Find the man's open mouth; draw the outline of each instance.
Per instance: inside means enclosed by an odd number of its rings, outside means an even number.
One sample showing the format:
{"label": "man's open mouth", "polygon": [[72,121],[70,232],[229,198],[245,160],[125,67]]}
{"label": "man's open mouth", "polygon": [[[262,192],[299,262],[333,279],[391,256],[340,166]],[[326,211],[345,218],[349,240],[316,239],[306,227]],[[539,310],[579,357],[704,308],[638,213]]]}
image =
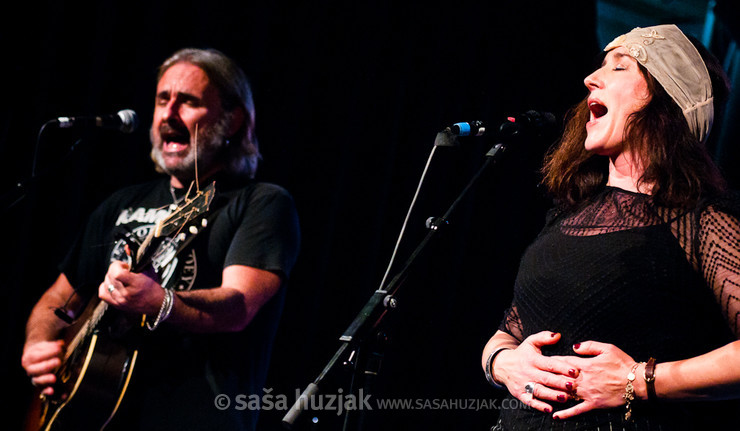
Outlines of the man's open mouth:
{"label": "man's open mouth", "polygon": [[188,147],[190,143],[190,138],[189,133],[185,130],[179,130],[167,125],[163,125],[160,129],[160,135],[162,142],[162,150],[169,153],[182,151]]}

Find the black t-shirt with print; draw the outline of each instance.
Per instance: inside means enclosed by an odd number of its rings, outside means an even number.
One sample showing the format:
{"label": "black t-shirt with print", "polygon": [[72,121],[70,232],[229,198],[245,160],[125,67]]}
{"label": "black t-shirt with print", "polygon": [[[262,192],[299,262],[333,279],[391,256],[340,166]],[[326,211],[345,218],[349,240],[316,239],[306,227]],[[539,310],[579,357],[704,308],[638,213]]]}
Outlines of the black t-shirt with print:
{"label": "black t-shirt with print", "polygon": [[[264,384],[272,343],[282,308],[285,292],[283,287],[260,311],[245,330],[236,333],[196,334],[175,330],[164,323],[154,331],[147,331],[141,339],[139,351],[130,386],[110,429],[239,429],[254,429],[258,413],[238,408],[234,404],[221,411],[214,403],[216,395],[225,394],[233,401],[239,395],[260,394]],[[216,193],[210,207],[208,225],[161,273],[161,285],[176,291],[220,287],[222,270],[229,265],[243,265],[275,272],[287,278],[297,258],[300,238],[297,216],[292,198],[284,189],[273,184],[216,180]],[[126,235],[141,241],[158,221],[170,213],[170,205],[184,197],[185,190],[170,190],[168,179],[126,188],[112,195],[91,216],[85,229],[61,266],[62,271],[81,296],[95,296],[112,259],[125,260],[124,244]]]}

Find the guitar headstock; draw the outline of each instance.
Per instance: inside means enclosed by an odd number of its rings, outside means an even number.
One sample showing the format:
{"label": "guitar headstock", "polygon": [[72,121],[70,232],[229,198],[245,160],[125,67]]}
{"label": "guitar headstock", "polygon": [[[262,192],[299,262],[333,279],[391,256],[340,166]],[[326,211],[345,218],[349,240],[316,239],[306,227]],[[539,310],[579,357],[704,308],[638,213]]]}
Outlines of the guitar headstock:
{"label": "guitar headstock", "polygon": [[157,223],[142,244],[137,249],[133,272],[139,272],[150,264],[154,267],[155,271],[164,266],[198,234],[200,229],[205,227],[205,216],[215,195],[215,182],[212,182],[209,186],[199,191],[191,199],[187,196],[181,204],[169,215]]}
{"label": "guitar headstock", "polygon": [[171,236],[181,231],[185,226],[203,215],[207,212],[215,193],[215,182],[212,182],[209,186],[199,192],[191,199],[186,198],[171,214],[157,223],[154,230],[154,237]]}

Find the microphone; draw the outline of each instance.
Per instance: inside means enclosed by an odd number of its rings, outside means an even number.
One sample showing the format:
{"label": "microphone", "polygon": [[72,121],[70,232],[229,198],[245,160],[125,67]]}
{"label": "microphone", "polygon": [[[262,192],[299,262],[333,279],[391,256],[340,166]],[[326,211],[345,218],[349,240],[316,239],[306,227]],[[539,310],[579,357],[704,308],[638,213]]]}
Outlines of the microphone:
{"label": "microphone", "polygon": [[[551,128],[556,124],[555,116],[551,113],[531,110],[516,116],[509,116],[498,128],[497,133],[503,138],[512,138],[517,136],[526,131],[533,131],[540,132]],[[469,122],[462,122],[456,123],[444,130],[456,136],[482,136],[490,133],[487,128],[485,123],[481,121],[473,121]]]}
{"label": "microphone", "polygon": [[99,116],[63,117],[58,117],[55,121],[60,128],[85,127],[119,130],[124,133],[131,133],[138,127],[138,118],[136,113],[130,109],[124,109],[115,114]]}

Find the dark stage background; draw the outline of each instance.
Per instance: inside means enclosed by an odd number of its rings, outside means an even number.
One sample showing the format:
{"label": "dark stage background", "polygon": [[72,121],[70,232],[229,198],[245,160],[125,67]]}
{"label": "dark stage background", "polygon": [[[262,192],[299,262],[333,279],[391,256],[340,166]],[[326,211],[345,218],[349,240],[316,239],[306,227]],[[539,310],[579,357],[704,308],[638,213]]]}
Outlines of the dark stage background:
{"label": "dark stage background", "polygon": [[[2,28],[4,89],[0,110],[0,151],[5,241],[1,283],[5,346],[1,365],[7,394],[19,406],[4,414],[2,429],[17,429],[31,388],[20,366],[24,322],[33,303],[56,275],[55,266],[87,214],[114,189],[154,177],[147,151],[157,65],[176,49],[188,46],[217,48],[238,61],[252,81],[257,109],[257,130],[264,159],[258,178],[285,186],[296,197],[303,233],[302,252],[292,277],[267,387],[292,399],[296,390],[313,381],[340,345],[338,339],[381,281],[411,199],[438,131],[454,122],[480,118],[492,122],[531,109],[553,112],[560,122],[566,110],[587,94],[581,80],[590,72],[602,43],[596,2],[411,2],[155,1],[147,6],[104,0],[95,2],[44,1],[18,5],[18,11],[4,15]],[[548,203],[536,186],[538,165],[552,137],[511,145],[507,157],[486,174],[453,215],[449,226],[423,255],[399,293],[400,308],[386,323],[390,339],[375,388],[377,398],[460,399],[488,400],[502,396],[486,384],[479,366],[481,349],[496,328],[507,305],[520,254],[539,229]],[[483,161],[493,139],[476,138],[437,152],[397,259],[401,264],[426,233],[423,223],[428,216],[441,216]],[[436,411],[368,411],[368,429],[488,429],[498,416],[496,410],[455,409]],[[114,113],[123,108],[135,109],[142,123],[136,133],[46,130],[39,142],[37,168],[46,175],[18,195],[14,184],[29,177],[38,134],[45,121],[59,116]],[[672,22],[698,28],[676,3],[661,1],[663,14],[651,15],[650,2],[636,2],[638,14],[611,21],[617,35],[636,26]],[[735,185],[737,119],[736,100],[727,111],[732,118],[711,145]],[[718,7],[713,42],[718,56],[725,57],[733,43],[732,28]],[[283,412],[262,412],[261,430],[278,430]],[[338,372],[325,392],[347,391],[348,376]],[[340,429],[340,418],[329,411],[316,429]],[[72,157],[64,157],[78,139]]]}

